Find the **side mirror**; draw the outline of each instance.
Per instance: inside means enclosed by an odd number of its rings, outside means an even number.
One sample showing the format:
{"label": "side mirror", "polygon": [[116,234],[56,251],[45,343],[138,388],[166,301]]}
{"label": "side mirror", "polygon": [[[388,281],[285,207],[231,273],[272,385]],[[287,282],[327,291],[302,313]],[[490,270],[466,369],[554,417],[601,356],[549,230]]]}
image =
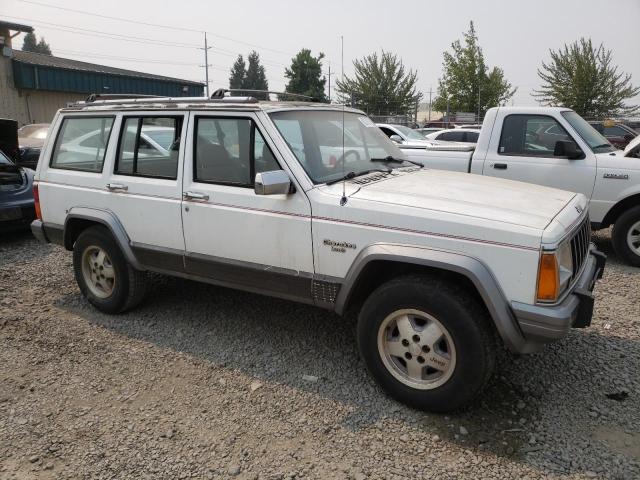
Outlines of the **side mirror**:
{"label": "side mirror", "polygon": [[570,140],[560,140],[555,143],[554,156],[561,157],[566,157],[571,160],[584,158],[584,154],[575,142]]}
{"label": "side mirror", "polygon": [[394,134],[389,137],[392,142],[400,144],[403,142],[402,137],[396,134]]}
{"label": "side mirror", "polygon": [[257,173],[255,177],[254,188],[255,195],[277,195],[293,193],[291,181],[288,174],[283,170],[276,170],[265,172]]}

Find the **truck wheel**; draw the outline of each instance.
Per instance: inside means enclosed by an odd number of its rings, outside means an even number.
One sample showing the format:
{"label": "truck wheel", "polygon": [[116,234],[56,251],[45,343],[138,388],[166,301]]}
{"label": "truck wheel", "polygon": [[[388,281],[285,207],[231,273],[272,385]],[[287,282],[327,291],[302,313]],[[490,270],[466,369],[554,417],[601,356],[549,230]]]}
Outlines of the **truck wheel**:
{"label": "truck wheel", "polygon": [[131,308],[140,303],[144,296],[146,275],[130,266],[107,228],[100,226],[88,228],[81,233],[74,245],[73,254],[74,272],[77,283],[82,293],[92,305],[102,312],[109,313],[119,313]]}
{"label": "truck wheel", "polygon": [[496,341],[487,313],[467,292],[444,281],[420,275],[411,275],[394,279],[376,289],[365,302],[359,316],[357,329],[359,350],[370,372],[382,388],[394,398],[415,408],[437,412],[445,412],[457,410],[472,401],[487,384],[495,369]]}
{"label": "truck wheel", "polygon": [[633,266],[640,266],[640,206],[636,206],[626,211],[618,218],[613,227],[612,234],[612,241],[614,249],[617,255],[626,263]]}

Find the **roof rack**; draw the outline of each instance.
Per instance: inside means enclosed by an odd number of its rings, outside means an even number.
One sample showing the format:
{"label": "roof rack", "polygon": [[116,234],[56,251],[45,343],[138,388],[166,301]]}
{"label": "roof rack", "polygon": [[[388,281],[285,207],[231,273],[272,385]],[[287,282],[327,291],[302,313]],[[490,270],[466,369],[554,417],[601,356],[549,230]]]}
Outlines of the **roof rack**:
{"label": "roof rack", "polygon": [[293,93],[289,92],[282,92],[266,90],[244,89],[230,89],[220,88],[213,92],[210,99],[218,99],[227,98],[225,95],[228,93],[245,93],[256,94],[254,93],[263,94],[273,94],[278,95],[289,96],[304,99],[310,101],[317,101],[317,98],[311,96],[300,94]]}
{"label": "roof rack", "polygon": [[86,98],[85,102],[89,103],[94,102],[98,100],[118,100],[137,99],[158,98],[162,98],[155,95],[131,94],[102,94],[92,93]]}
{"label": "roof rack", "polygon": [[85,101],[70,102],[66,108],[96,105],[112,105],[156,103],[162,102],[173,103],[237,103],[254,104],[259,102],[255,97],[226,97],[220,98],[192,97],[174,97],[147,95],[126,94],[90,94]]}

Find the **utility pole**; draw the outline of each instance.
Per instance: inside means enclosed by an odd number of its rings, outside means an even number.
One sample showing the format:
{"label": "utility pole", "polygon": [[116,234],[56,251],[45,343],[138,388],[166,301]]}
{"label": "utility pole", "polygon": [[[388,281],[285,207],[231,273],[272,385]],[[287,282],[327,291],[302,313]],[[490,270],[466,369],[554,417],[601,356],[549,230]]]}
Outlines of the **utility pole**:
{"label": "utility pole", "polygon": [[333,102],[332,101],[331,96],[331,75],[335,74],[335,71],[333,74],[331,71],[331,65],[329,61],[328,70],[328,75],[327,73],[328,79],[328,95],[329,103]]}
{"label": "utility pole", "polygon": [[432,121],[431,120],[431,112],[432,94],[432,86],[430,86],[429,94],[429,98],[428,117],[428,122]]}
{"label": "utility pole", "polygon": [[209,67],[211,66],[208,62],[208,51],[211,47],[208,46],[207,39],[207,34],[208,33],[204,32],[204,48],[200,49],[204,50],[205,60],[205,64],[200,66],[205,68],[205,87],[206,97],[209,98]]}

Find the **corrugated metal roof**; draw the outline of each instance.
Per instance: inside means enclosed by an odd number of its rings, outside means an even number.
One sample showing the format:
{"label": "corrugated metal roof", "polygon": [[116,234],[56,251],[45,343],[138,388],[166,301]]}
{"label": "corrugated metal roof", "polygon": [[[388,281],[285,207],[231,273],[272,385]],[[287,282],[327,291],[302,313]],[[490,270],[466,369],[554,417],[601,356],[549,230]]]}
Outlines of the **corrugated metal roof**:
{"label": "corrugated metal roof", "polygon": [[202,83],[181,79],[146,73],[90,63],[37,53],[18,50],[13,50],[13,60],[23,63],[34,65],[58,68],[69,70],[74,70],[99,73],[157,80],[175,82],[184,85],[204,86]]}

